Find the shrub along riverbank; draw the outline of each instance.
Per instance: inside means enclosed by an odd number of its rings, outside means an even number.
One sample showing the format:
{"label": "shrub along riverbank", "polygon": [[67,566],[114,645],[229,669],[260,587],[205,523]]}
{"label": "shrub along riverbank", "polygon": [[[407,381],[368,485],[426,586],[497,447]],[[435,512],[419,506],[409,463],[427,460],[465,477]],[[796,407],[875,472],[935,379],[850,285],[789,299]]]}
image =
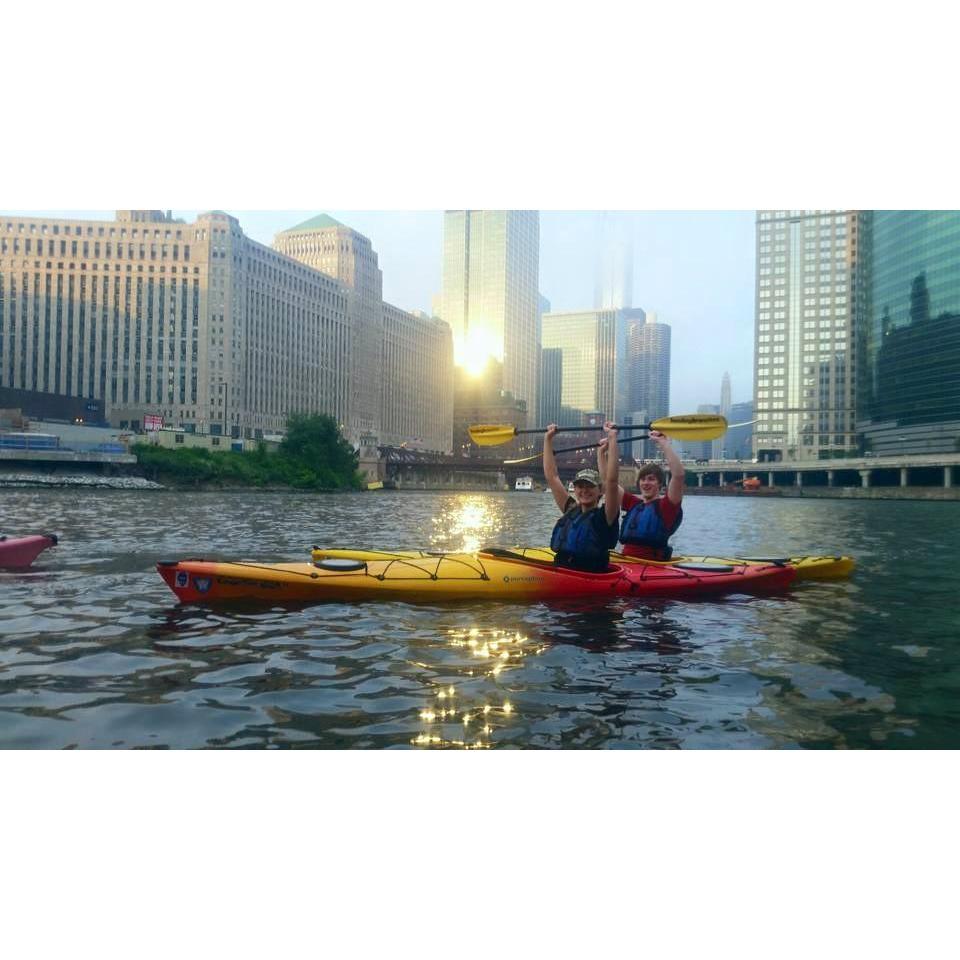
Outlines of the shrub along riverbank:
{"label": "shrub along riverbank", "polygon": [[170,449],[143,443],[134,445],[131,451],[137,456],[139,469],[146,478],[170,486],[199,487],[283,487],[322,491],[361,489],[362,477],[358,471],[356,454],[340,433],[333,419],[326,415],[293,416],[288,422],[286,435],[276,452],[268,452],[262,443],[255,452],[213,451],[197,448]]}

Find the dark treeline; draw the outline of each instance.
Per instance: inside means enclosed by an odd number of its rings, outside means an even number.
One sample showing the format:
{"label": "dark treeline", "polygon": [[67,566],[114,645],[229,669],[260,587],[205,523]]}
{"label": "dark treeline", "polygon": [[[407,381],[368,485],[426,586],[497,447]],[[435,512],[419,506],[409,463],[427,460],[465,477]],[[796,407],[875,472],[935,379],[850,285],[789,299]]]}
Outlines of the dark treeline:
{"label": "dark treeline", "polygon": [[170,449],[143,443],[132,446],[142,472],[148,479],[172,486],[207,486],[286,487],[306,490],[329,491],[360,489],[362,480],[357,468],[357,455],[340,433],[335,421],[327,415],[297,416],[288,421],[286,435],[276,452],[268,452],[262,442],[254,452],[218,451],[196,448]]}

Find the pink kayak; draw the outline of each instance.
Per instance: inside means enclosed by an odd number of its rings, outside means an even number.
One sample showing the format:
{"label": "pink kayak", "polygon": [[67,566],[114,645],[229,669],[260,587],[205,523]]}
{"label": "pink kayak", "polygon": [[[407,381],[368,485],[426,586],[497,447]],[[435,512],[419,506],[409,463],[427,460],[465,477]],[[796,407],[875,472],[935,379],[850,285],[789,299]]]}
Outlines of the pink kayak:
{"label": "pink kayak", "polygon": [[16,538],[10,538],[0,535],[0,568],[24,568],[29,566],[42,551],[57,544],[59,539],[53,534],[46,535],[34,535]]}

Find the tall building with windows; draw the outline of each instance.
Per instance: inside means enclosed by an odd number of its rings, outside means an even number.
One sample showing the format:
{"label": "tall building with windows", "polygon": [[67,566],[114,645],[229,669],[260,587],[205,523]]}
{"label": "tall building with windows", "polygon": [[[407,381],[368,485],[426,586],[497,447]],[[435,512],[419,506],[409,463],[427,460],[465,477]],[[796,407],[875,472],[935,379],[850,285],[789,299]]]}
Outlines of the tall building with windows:
{"label": "tall building with windows", "polygon": [[719,454],[722,458],[747,461],[752,458],[753,410],[752,400],[739,403],[732,404],[728,413],[724,414],[728,419],[730,426],[722,440],[722,446]]}
{"label": "tall building with windows", "polygon": [[[630,320],[628,332],[629,406],[632,421],[638,423],[646,423],[669,414],[671,348],[671,330],[668,324],[658,321],[656,314],[652,312],[644,315],[641,310],[641,317]],[[634,447],[634,455],[645,458],[654,456],[657,446],[649,441],[639,441]]]}
{"label": "tall building with windows", "polygon": [[549,313],[543,316],[543,355],[560,359],[551,359],[553,373],[559,373],[561,418],[565,421],[572,417],[575,422],[563,425],[577,425],[584,414],[600,412],[606,417],[614,419],[625,416],[628,406],[627,319],[623,311],[600,310]]}
{"label": "tall building with windows", "polygon": [[348,353],[349,345],[348,290],[336,281],[245,237],[236,219],[221,212],[205,213],[189,224],[171,219],[159,211],[120,211],[113,222],[0,216],[0,384],[17,390],[86,398],[103,403],[104,416],[114,427],[138,429],[147,414],[161,415],[166,423],[193,431],[250,438],[283,430],[289,412],[324,411],[342,423],[349,411]]}
{"label": "tall building with windows", "polygon": [[382,301],[382,274],[370,239],[323,213],[276,235],[273,246],[284,254],[338,280],[347,289],[350,326],[350,412],[345,432],[355,445],[369,447],[379,444],[442,452],[451,452],[453,409],[452,342],[449,325],[425,314],[408,312]]}
{"label": "tall building with windows", "polygon": [[852,332],[860,216],[857,211],[831,210],[758,211],[756,223],[757,243],[754,403],[757,420],[754,433],[754,452],[760,460],[815,459],[842,456],[855,449],[853,340]]}
{"label": "tall building with windows", "polygon": [[531,423],[537,418],[538,384],[541,345],[538,336],[539,215],[537,211],[503,210],[457,210],[444,213],[441,309],[440,315],[452,328],[456,364],[480,374],[490,357],[502,364],[502,389],[525,403]]}
{"label": "tall building with windows", "polygon": [[442,320],[422,314],[410,313],[384,302],[382,354],[379,365],[380,444],[388,446],[398,446],[446,454],[452,453],[453,433],[453,348],[450,327]]}
{"label": "tall building with windows", "polygon": [[378,258],[368,238],[326,214],[321,214],[276,235],[273,246],[281,253],[336,279],[349,290],[350,352],[351,357],[349,419],[346,431],[355,444],[372,445],[377,442],[380,429],[380,386],[371,372],[377,369],[383,336],[382,273],[378,265]]}
{"label": "tall building with windows", "polygon": [[542,349],[540,381],[539,414],[543,424],[574,425],[565,423],[562,406],[563,352],[561,347],[552,347]]}
{"label": "tall building with windows", "polygon": [[879,454],[956,452],[960,447],[960,211],[876,211],[864,213],[857,323],[858,344],[857,425],[866,450]]}

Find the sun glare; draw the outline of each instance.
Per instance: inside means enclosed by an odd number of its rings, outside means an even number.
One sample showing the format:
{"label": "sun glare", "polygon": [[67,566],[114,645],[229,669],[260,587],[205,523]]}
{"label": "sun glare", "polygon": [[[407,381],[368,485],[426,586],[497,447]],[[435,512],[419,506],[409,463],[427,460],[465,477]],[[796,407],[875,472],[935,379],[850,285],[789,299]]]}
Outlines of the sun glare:
{"label": "sun glare", "polygon": [[503,356],[503,341],[492,332],[474,324],[465,335],[455,338],[454,345],[454,363],[473,376],[482,375],[491,357],[502,362]]}

